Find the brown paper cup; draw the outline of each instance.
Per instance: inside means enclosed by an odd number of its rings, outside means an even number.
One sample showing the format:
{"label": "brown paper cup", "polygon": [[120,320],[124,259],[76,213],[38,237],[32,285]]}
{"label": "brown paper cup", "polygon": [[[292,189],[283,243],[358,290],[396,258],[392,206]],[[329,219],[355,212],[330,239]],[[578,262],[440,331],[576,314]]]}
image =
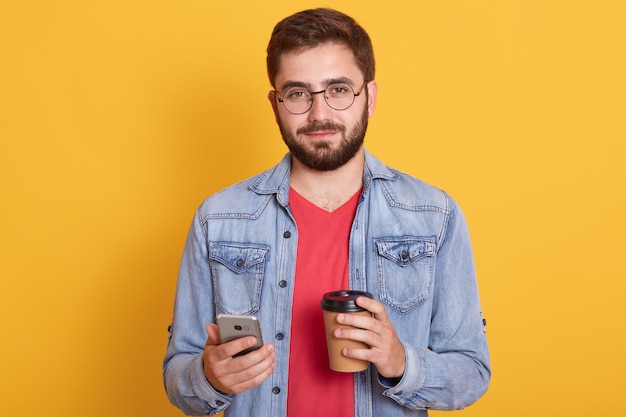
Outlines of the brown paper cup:
{"label": "brown paper cup", "polygon": [[349,328],[353,327],[337,323],[336,318],[339,313],[350,314],[355,314],[370,317],[372,313],[357,306],[355,302],[359,296],[373,297],[367,292],[342,290],[324,294],[321,305],[323,310],[327,345],[330,368],[335,371],[342,372],[356,372],[366,370],[369,363],[366,361],[345,357],[342,353],[343,348],[369,348],[366,344],[361,342],[345,339],[338,339],[333,334],[334,329],[339,328]]}
{"label": "brown paper cup", "polygon": [[[326,332],[326,336],[328,353],[330,368],[335,371],[342,372],[356,372],[365,370],[368,366],[368,362],[352,358],[345,357],[342,353],[343,348],[368,348],[367,344],[357,341],[336,338],[333,334],[334,329],[339,328],[350,328],[350,326],[340,324],[335,320],[339,313],[324,310],[324,320]],[[371,316],[370,312],[366,311],[358,313],[343,313],[346,314],[355,314],[367,316]]]}

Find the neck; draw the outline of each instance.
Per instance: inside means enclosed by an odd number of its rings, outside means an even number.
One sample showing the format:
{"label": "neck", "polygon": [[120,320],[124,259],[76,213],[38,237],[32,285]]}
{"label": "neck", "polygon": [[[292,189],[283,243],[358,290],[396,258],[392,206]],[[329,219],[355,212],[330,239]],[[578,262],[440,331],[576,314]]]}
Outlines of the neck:
{"label": "neck", "polygon": [[363,171],[364,165],[364,151],[363,147],[349,162],[335,170],[329,171],[318,171],[310,169],[292,157],[292,165],[290,177],[290,185],[301,195],[309,201],[319,207],[329,212],[333,211],[345,204],[362,186]]}

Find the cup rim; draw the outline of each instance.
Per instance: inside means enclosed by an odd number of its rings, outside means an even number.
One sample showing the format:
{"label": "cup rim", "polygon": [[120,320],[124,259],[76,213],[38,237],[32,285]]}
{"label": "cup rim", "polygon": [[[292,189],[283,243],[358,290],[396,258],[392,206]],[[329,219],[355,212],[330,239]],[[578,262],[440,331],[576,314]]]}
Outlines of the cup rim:
{"label": "cup rim", "polygon": [[364,297],[373,298],[372,294],[366,291],[352,290],[338,290],[325,293],[322,298],[320,306],[323,310],[335,312],[361,312],[366,310],[356,304],[356,299],[359,297]]}

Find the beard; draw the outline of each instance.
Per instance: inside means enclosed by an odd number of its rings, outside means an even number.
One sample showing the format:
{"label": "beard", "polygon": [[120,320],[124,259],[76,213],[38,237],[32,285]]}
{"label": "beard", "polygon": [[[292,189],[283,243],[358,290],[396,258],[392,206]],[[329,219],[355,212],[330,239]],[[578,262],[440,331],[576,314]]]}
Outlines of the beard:
{"label": "beard", "polygon": [[[360,119],[349,132],[346,132],[347,128],[343,125],[332,123],[333,122],[319,123],[315,122],[297,130],[295,136],[289,131],[278,117],[278,125],[284,141],[293,156],[306,166],[311,169],[319,171],[332,171],[342,166],[352,159],[363,145],[369,118],[367,108],[365,108]],[[329,141],[317,141],[309,146],[298,139],[299,135],[325,130],[332,130],[341,133],[342,137],[339,144],[335,149]]]}

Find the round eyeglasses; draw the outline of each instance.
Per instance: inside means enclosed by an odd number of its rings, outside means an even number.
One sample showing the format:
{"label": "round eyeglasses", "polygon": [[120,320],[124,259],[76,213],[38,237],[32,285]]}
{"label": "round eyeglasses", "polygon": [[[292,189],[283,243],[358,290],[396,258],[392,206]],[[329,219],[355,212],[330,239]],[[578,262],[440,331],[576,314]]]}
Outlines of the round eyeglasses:
{"label": "round eyeglasses", "polygon": [[357,96],[359,96],[367,83],[367,80],[361,87],[358,92],[355,92],[352,86],[347,83],[332,83],[326,89],[312,93],[308,88],[301,86],[290,87],[284,90],[282,94],[282,98],[277,99],[289,113],[298,115],[306,113],[312,108],[314,95],[323,93],[324,100],[330,108],[339,111],[347,110],[354,102]]}

